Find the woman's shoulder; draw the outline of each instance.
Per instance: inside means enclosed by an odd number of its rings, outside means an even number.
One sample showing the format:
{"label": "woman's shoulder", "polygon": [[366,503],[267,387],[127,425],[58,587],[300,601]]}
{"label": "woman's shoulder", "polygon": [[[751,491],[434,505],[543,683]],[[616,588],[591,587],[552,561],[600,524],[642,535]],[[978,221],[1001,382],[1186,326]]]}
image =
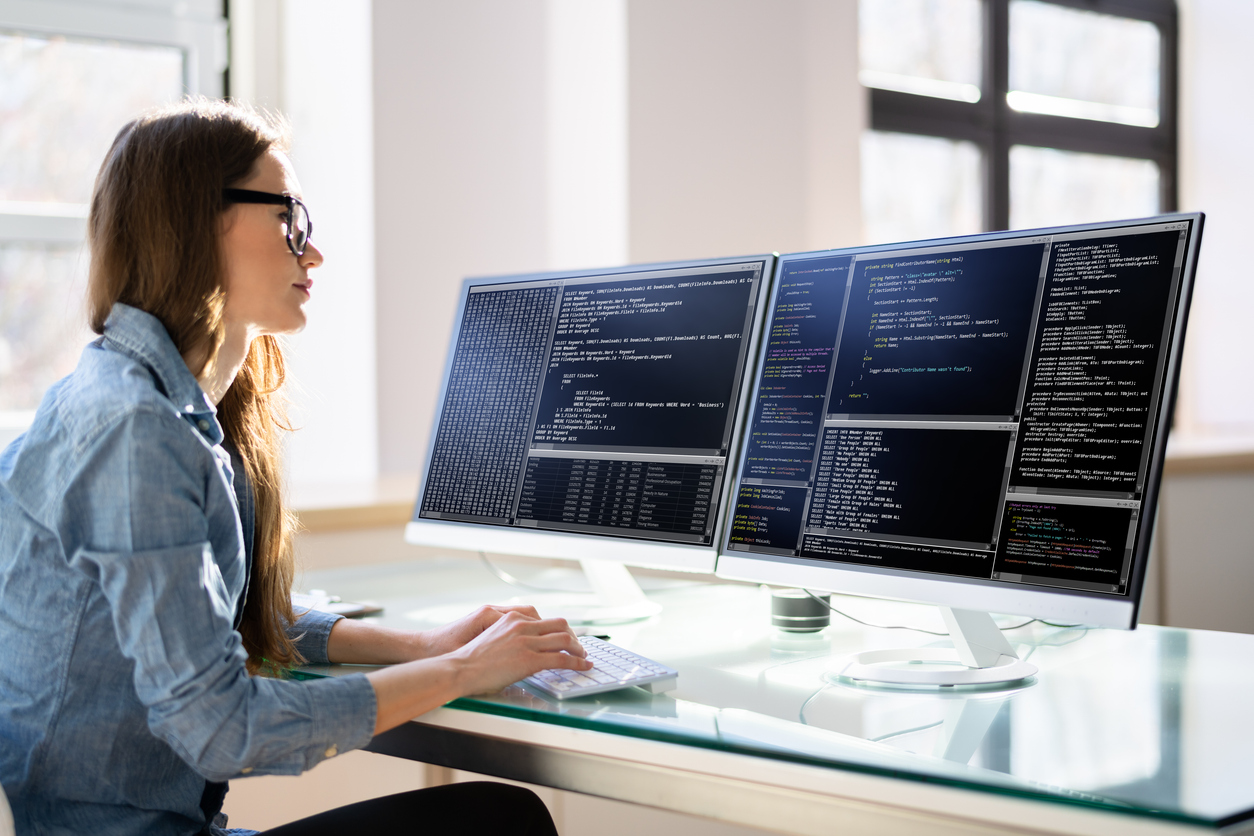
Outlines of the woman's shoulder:
{"label": "woman's shoulder", "polygon": [[20,448],[8,451],[5,478],[11,493],[19,493],[38,503],[37,496],[49,501],[64,494],[70,483],[80,475],[107,468],[134,468],[136,458],[175,464],[188,471],[201,471],[214,467],[213,447],[187,422],[176,405],[163,394],[153,373],[136,359],[101,346],[99,341],[87,346],[75,371],[52,387],[43,400],[27,433],[19,441]]}
{"label": "woman's shoulder", "polygon": [[61,424],[72,431],[68,438],[80,445],[90,445],[94,437],[118,428],[136,427],[148,432],[166,429],[191,436],[177,406],[160,390],[156,376],[140,361],[122,352],[108,349],[98,340],[86,346],[76,370],[51,389],[37,412],[33,431],[44,421],[51,427]]}

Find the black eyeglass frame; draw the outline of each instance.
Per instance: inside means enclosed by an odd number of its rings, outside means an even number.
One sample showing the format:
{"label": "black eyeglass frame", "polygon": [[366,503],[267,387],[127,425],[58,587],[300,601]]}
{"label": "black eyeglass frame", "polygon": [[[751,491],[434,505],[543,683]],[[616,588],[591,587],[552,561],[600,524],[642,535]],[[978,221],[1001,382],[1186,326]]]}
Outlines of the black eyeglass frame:
{"label": "black eyeglass frame", "polygon": [[[292,253],[299,258],[304,254],[313,233],[313,224],[307,206],[299,199],[291,195],[232,188],[223,189],[223,198],[230,203],[277,205],[286,206],[287,210],[287,243]],[[294,222],[295,208],[298,204],[302,209],[307,225],[304,241],[298,248],[294,238]]]}

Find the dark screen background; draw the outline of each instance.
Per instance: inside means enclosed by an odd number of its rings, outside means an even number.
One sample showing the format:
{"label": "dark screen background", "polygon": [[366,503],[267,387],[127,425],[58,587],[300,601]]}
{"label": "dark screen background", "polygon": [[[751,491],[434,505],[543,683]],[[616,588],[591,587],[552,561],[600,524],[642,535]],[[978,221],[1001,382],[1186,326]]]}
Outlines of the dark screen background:
{"label": "dark screen background", "polygon": [[734,405],[745,321],[757,288],[752,270],[702,276],[698,278],[569,284],[564,290],[555,339],[543,385],[534,442],[558,445],[697,449],[723,452],[728,416]]}
{"label": "dark screen background", "polygon": [[1011,416],[1015,411],[1045,246],[1034,244],[913,256],[906,254],[879,261],[856,261],[828,410],[831,414],[882,414]]}

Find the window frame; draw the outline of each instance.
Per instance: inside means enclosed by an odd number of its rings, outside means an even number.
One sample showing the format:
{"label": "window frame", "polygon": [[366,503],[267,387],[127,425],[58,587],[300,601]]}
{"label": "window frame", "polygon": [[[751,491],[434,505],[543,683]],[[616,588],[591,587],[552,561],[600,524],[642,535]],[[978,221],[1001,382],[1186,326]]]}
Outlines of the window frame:
{"label": "window frame", "polygon": [[[190,4],[164,0],[146,0],[140,3],[123,3],[105,0],[0,0],[0,31],[175,47],[184,52],[184,92],[217,97],[224,93],[226,63],[226,20],[221,17],[220,0],[198,0]],[[0,202],[0,243],[73,243],[85,241],[87,206],[83,204],[32,203],[28,206],[19,202]]]}
{"label": "window frame", "polygon": [[[222,14],[222,0],[17,0],[0,0],[0,31],[42,36],[57,36],[179,48],[184,54],[183,92],[220,98],[225,92],[227,60],[226,21]],[[0,201],[0,244],[26,244],[85,245],[88,204]],[[33,411],[0,411],[0,449],[29,425]]]}
{"label": "window frame", "polygon": [[1068,151],[1153,160],[1159,167],[1159,212],[1175,212],[1178,204],[1178,98],[1179,14],[1174,0],[1038,0],[1054,5],[1151,22],[1160,32],[1159,125],[1153,128],[1015,111],[1007,104],[1009,65],[1009,0],[982,0],[983,64],[980,101],[969,103],[869,87],[869,129],[970,141],[980,148],[984,163],[984,231],[1009,229],[1010,210],[1009,150],[1013,145],[1028,145]]}

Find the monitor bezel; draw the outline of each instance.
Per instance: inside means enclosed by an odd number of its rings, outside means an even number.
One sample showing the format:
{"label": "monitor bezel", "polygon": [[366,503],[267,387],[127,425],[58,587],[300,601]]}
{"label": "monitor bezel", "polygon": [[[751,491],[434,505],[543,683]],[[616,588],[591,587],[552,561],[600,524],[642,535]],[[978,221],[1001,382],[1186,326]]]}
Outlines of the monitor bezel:
{"label": "monitor bezel", "polygon": [[411,520],[406,526],[405,539],[411,544],[545,558],[606,560],[648,568],[713,574],[723,533],[722,527],[730,517],[721,510],[716,511],[713,537],[710,545],[670,543],[614,534],[588,534],[468,522],[419,519],[439,425],[445,404],[454,356],[471,287],[591,278],[637,273],[762,262],[763,270],[756,294],[753,318],[735,405],[735,418],[721,485],[724,504],[728,496],[746,422],[747,403],[756,380],[755,369],[768,297],[773,283],[777,253],[637,264],[605,268],[554,271],[463,279],[448,347]]}
{"label": "monitor bezel", "polygon": [[[1200,212],[1185,212],[1114,221],[995,232],[953,237],[784,254],[776,260],[771,293],[762,321],[765,330],[774,307],[784,265],[801,260],[870,253],[893,249],[948,246],[1166,223],[1190,222],[1163,378],[1142,507],[1142,522],[1135,545],[1128,592],[1122,596],[1076,590],[1011,584],[987,579],[958,578],[906,570],[869,567],[804,558],[757,554],[728,550],[728,539],[735,502],[726,503],[716,575],[727,579],[799,587],[878,598],[901,600],[1099,626],[1135,629],[1152,549],[1158,498],[1169,432],[1174,412],[1187,322],[1205,216]],[[746,452],[742,445],[735,471],[737,487]],[[762,343],[754,369],[760,369],[767,346]]]}

